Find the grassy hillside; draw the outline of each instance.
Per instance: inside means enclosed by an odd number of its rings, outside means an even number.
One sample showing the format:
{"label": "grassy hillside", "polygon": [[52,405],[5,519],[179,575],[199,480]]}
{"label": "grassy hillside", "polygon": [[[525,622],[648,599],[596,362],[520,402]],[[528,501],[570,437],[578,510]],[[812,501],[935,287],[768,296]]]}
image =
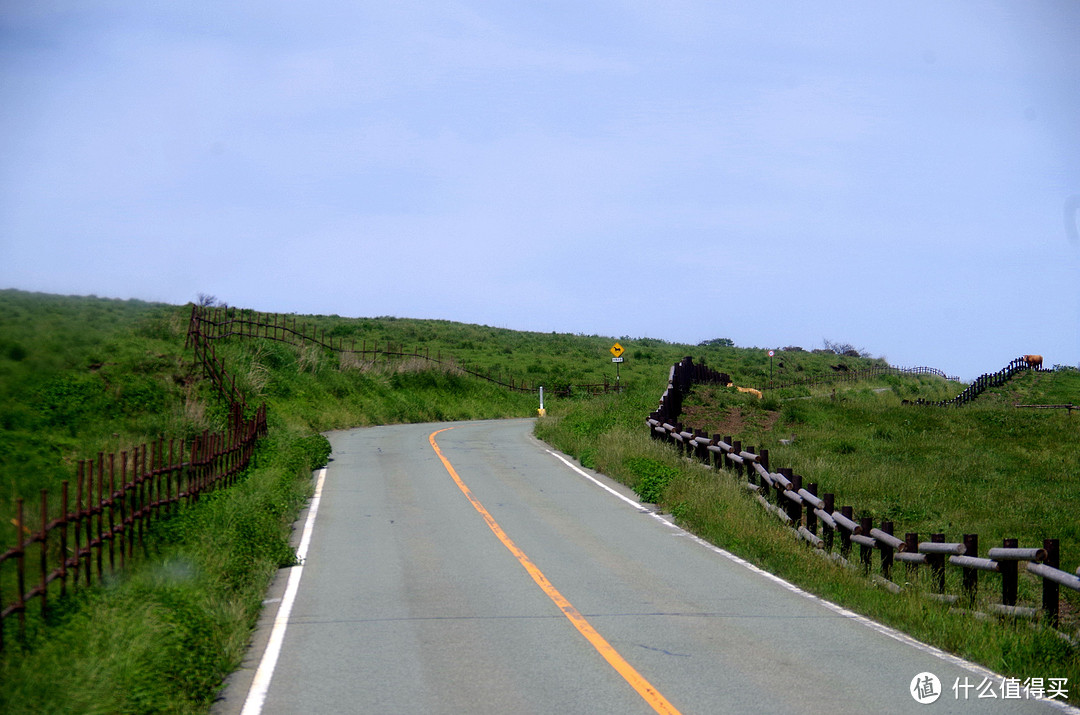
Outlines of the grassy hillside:
{"label": "grassy hillside", "polygon": [[[29,613],[28,638],[0,653],[0,712],[206,712],[222,677],[239,664],[268,580],[293,558],[287,542],[291,522],[307,496],[311,470],[326,458],[324,430],[372,424],[535,415],[537,398],[415,359],[360,365],[322,349],[293,347],[269,340],[229,338],[215,346],[250,403],[267,402],[271,429],[243,481],[156,527],[137,566],[53,609],[47,627]],[[1079,402],[1073,375],[1026,374],[959,411],[902,406],[903,399],[953,397],[963,386],[933,378],[882,377],[872,382],[767,391],[762,401],[728,388],[699,389],[686,405],[686,422],[773,449],[773,466],[792,466],[861,510],[895,519],[898,531],[978,531],[987,545],[998,533],[1033,540],[1046,528],[1062,540],[1063,566],[1076,567],[1075,498],[1068,493],[1078,474],[1075,428],[1065,413],[1017,412],[1012,402]],[[226,409],[183,347],[190,307],[0,291],[0,549],[13,542],[12,502],[72,478],[76,460],[142,443],[162,434],[179,437],[224,427]],[[807,561],[807,551],[727,478],[695,468],[649,438],[643,420],[656,406],[673,363],[686,356],[730,374],[737,385],[764,388],[769,382],[841,375],[882,361],[787,349],[770,361],[764,349],[676,345],[658,339],[623,337],[622,394],[547,401],[549,417],[538,422],[537,434],[592,466],[638,487],[647,478],[657,487],[655,498],[696,532],[819,593],[1000,670],[1080,680],[1076,652],[1044,632],[1007,624],[957,621],[936,604],[884,594],[840,567]],[[614,381],[610,337],[526,332],[432,320],[296,316],[297,321],[359,346],[415,348],[500,377],[533,380],[552,390],[567,384]],[[11,594],[9,576],[0,573],[0,595]],[[59,682],[80,682],[86,687],[60,689]],[[790,449],[777,441],[797,435]]]}
{"label": "grassy hillside", "polygon": [[[954,396],[961,388],[936,377],[888,377],[848,386],[767,391],[763,400],[722,387],[698,386],[686,401],[682,420],[686,426],[731,436],[759,449],[769,449],[771,469],[787,466],[837,497],[837,505],[854,505],[856,517],[894,520],[896,533],[945,533],[947,541],[960,541],[964,533],[979,533],[981,557],[1004,537],[1018,537],[1022,546],[1041,546],[1043,537],[1061,539],[1062,568],[1072,573],[1080,563],[1080,520],[1078,417],[1062,411],[1020,410],[1013,403],[1080,403],[1080,371],[1025,374],[960,409],[903,405],[904,399],[938,400]],[[931,590],[927,573],[909,574],[900,566],[893,576],[906,585],[904,594],[894,596],[853,570],[817,556],[741,488],[733,472],[717,472],[680,457],[672,447],[651,440],[643,419],[655,405],[646,395],[634,393],[556,407],[537,426],[539,436],[591,466],[624,482],[677,518],[684,526],[721,546],[817,594],[1001,672],[1018,677],[1066,677],[1080,683],[1080,650],[1050,629],[1023,621],[978,618],[918,596]],[[1080,638],[1080,594],[1063,588],[1062,629]],[[976,612],[1000,600],[1000,578],[983,573]],[[1041,582],[1024,573],[1019,591],[1023,605],[1039,605]],[[960,569],[948,569],[947,593],[960,593]]]}

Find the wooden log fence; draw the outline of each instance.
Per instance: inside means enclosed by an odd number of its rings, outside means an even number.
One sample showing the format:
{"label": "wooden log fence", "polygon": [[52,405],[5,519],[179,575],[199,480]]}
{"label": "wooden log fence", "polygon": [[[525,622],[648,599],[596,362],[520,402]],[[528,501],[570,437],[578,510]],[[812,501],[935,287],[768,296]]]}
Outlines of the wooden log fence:
{"label": "wooden log fence", "polygon": [[939,401],[928,401],[921,399],[911,402],[905,401],[905,404],[925,405],[942,407],[959,406],[972,402],[988,389],[1001,386],[1019,372],[1040,369],[1037,365],[1030,364],[1025,357],[1021,356],[1011,361],[1007,366],[996,372],[984,374],[977,378],[970,384],[962,392],[952,399]]}
{"label": "wooden log fence", "polygon": [[[667,442],[686,457],[718,470],[734,473],[764,508],[793,529],[811,548],[855,566],[885,589],[898,593],[903,589],[893,577],[897,562],[903,565],[909,582],[920,567],[927,570],[931,591],[926,595],[937,600],[974,607],[978,593],[980,571],[1000,574],[1001,603],[990,606],[993,613],[1015,617],[1034,617],[1041,613],[1049,625],[1056,627],[1059,621],[1060,587],[1080,592],[1080,567],[1073,573],[1061,569],[1058,539],[1044,539],[1042,546],[1021,548],[1015,539],[1004,539],[1000,547],[991,548],[980,558],[977,534],[964,534],[961,542],[946,542],[944,534],[932,534],[928,540],[915,533],[906,533],[903,540],[894,534],[895,524],[887,519],[875,525],[871,517],[855,518],[854,507],[846,505],[836,509],[836,494],[826,492],[819,497],[817,483],[807,483],[790,468],[772,468],[768,450],[742,445],[739,440],[690,428],[678,421],[682,400],[698,375],[714,375],[699,370],[689,357],[673,366],[658,408],[645,419],[652,439]],[[1025,571],[1041,580],[1041,603],[1039,609],[1017,605],[1021,563]],[[946,567],[961,568],[961,594],[946,595]],[[857,561],[852,560],[853,547],[859,547]],[[873,565],[875,552],[878,556],[877,570]]]}
{"label": "wooden log fence", "polygon": [[52,599],[65,596],[70,588],[86,588],[123,568],[143,546],[150,524],[171,514],[182,505],[197,501],[201,494],[232,485],[251,460],[256,441],[267,434],[266,407],[261,405],[252,418],[244,419],[234,403],[228,430],[216,433],[205,432],[189,441],[162,438],[151,444],[78,462],[74,486],[63,480],[57,514],[46,489],[40,492],[40,508],[31,516],[23,499],[16,499],[15,546],[0,554],[0,647],[5,645],[7,619],[17,618],[19,636],[25,634],[27,610],[36,598],[43,618]]}

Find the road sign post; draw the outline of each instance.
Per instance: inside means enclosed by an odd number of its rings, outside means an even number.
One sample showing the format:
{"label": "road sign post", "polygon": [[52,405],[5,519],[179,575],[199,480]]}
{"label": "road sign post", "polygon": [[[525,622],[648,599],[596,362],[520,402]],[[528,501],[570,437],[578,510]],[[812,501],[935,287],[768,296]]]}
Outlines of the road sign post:
{"label": "road sign post", "polygon": [[612,362],[616,364],[616,392],[620,392],[620,376],[619,369],[620,365],[623,361],[624,348],[617,342],[609,349],[613,356]]}

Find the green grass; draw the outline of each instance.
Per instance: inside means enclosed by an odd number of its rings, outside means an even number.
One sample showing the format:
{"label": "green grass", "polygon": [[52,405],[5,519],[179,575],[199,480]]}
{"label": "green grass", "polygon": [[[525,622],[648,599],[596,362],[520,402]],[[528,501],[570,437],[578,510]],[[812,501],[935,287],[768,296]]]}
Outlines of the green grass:
{"label": "green grass", "polygon": [[[1044,536],[1061,539],[1062,567],[1071,572],[1080,564],[1077,478],[1080,474],[1080,457],[1076,437],[1080,422],[1063,412],[1020,411],[1011,406],[1016,397],[1038,403],[1080,394],[1080,372],[1027,374],[965,408],[928,408],[901,404],[912,397],[940,399],[958,388],[939,379],[888,377],[874,383],[817,389],[812,396],[788,391],[767,394],[762,401],[727,388],[699,386],[687,400],[684,425],[730,436],[769,451],[772,469],[788,465],[823,492],[835,492],[838,506],[855,505],[855,515],[894,520],[898,534],[914,530],[924,540],[937,531],[958,542],[964,533],[979,533],[982,554],[1007,536],[1019,538],[1022,546],[1041,546]],[[962,614],[919,595],[933,590],[925,570],[911,572],[898,564],[892,577],[906,587],[901,595],[893,595],[854,569],[818,556],[748,494],[732,471],[717,471],[681,457],[673,447],[650,439],[643,419],[656,404],[637,391],[587,402],[557,404],[537,426],[537,436],[630,486],[674,515],[682,525],[712,542],[820,596],[1009,676],[1064,677],[1080,683],[1080,650],[1043,625]],[[1080,597],[1064,588],[1063,629],[1080,638]],[[983,573],[975,612],[1000,601],[1000,579]],[[1023,605],[1040,605],[1040,581],[1022,573],[1020,595]],[[948,569],[947,593],[960,593],[959,569]],[[795,434],[795,442],[786,448],[778,442]]]}
{"label": "green grass", "polygon": [[[1077,479],[1080,474],[1080,451],[1074,445],[1080,421],[1064,411],[1015,409],[1003,396],[1032,394],[1024,399],[1043,400],[1034,390],[1080,394],[1080,372],[1031,374],[976,403],[962,408],[933,408],[900,404],[909,392],[894,383],[882,394],[861,386],[838,396],[780,402],[768,429],[750,429],[744,443],[769,447],[771,468],[788,467],[819,486],[819,493],[835,492],[838,505],[853,505],[858,515],[894,521],[898,532],[945,533],[948,541],[959,541],[964,533],[978,533],[983,549],[1000,544],[1004,537],[1020,538],[1021,544],[1040,547],[1044,538],[1060,538],[1064,567],[1071,571],[1080,565],[1080,520],[1073,518],[1080,503]],[[732,408],[753,413],[755,406],[742,399],[714,390],[700,390],[687,404],[703,423],[687,422],[713,432]],[[947,388],[924,378],[923,383],[937,393]],[[780,445],[779,439],[796,436],[791,446]]]}
{"label": "green grass", "polygon": [[[414,359],[357,365],[326,350],[235,337],[215,344],[250,404],[268,403],[270,432],[240,483],[153,527],[136,565],[99,586],[77,591],[43,622],[30,608],[27,639],[0,653],[0,712],[206,712],[223,677],[240,663],[270,577],[294,557],[287,544],[291,525],[310,488],[310,471],[325,458],[324,430],[375,424],[535,415],[538,399]],[[902,399],[950,399],[963,387],[933,378],[884,377],[875,382],[768,391],[762,401],[723,387],[701,388],[687,402],[687,423],[772,449],[774,466],[790,466],[862,513],[895,520],[898,531],[979,532],[984,549],[1002,536],[1018,536],[1025,545],[1045,535],[1062,539],[1063,567],[1076,568],[1076,507],[1076,414],[1012,409],[1014,401],[1078,403],[1077,374],[1027,374],[958,411],[902,406]],[[179,437],[223,428],[227,411],[183,347],[189,307],[0,291],[0,549],[15,540],[10,523],[15,497],[31,498],[74,476],[76,460],[141,444],[162,434]],[[1080,681],[1076,652],[1047,630],[956,615],[919,597],[890,595],[847,568],[816,558],[732,479],[690,464],[648,436],[643,419],[657,404],[672,364],[685,356],[730,374],[737,385],[765,388],[771,364],[764,349],[671,344],[659,339],[623,337],[622,394],[549,401],[537,435],[661,503],[702,536],[821,595],[1000,671]],[[565,384],[613,381],[612,337],[526,332],[432,320],[296,316],[329,336],[438,354],[503,379],[534,380],[551,391]],[[772,367],[775,380],[834,376],[834,364],[856,370],[881,361],[802,351],[780,351]],[[9,575],[0,574],[0,593],[11,594]],[[982,594],[989,600],[995,581],[986,577]],[[1021,596],[1031,600],[1033,585],[1027,579]],[[796,441],[786,449],[777,442],[795,433]]]}
{"label": "green grass", "polygon": [[206,713],[223,678],[240,664],[269,580],[276,570],[295,561],[288,539],[292,518],[308,496],[310,469],[325,460],[330,448],[322,436],[298,438],[279,433],[262,444],[245,479],[232,488],[205,495],[197,506],[153,528],[142,559],[126,572],[108,580],[105,585],[79,591],[51,611],[47,624],[31,614],[27,641],[13,644],[0,656],[0,711],[7,713]]}

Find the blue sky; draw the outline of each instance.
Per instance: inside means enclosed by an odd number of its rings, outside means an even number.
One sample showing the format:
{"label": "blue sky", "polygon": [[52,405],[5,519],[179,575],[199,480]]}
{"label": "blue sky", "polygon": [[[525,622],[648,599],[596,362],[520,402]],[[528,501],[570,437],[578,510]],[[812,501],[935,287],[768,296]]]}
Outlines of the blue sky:
{"label": "blue sky", "polygon": [[657,338],[690,343],[727,336],[741,346],[816,348],[826,339],[853,344],[898,365],[931,365],[968,379],[1028,352],[1042,353],[1050,364],[1080,364],[1080,244],[1073,198],[1080,192],[1080,4],[1072,2],[488,2],[128,3],[0,0],[0,287],[185,303],[203,292],[235,305],[270,311],[447,319],[516,329]]}

